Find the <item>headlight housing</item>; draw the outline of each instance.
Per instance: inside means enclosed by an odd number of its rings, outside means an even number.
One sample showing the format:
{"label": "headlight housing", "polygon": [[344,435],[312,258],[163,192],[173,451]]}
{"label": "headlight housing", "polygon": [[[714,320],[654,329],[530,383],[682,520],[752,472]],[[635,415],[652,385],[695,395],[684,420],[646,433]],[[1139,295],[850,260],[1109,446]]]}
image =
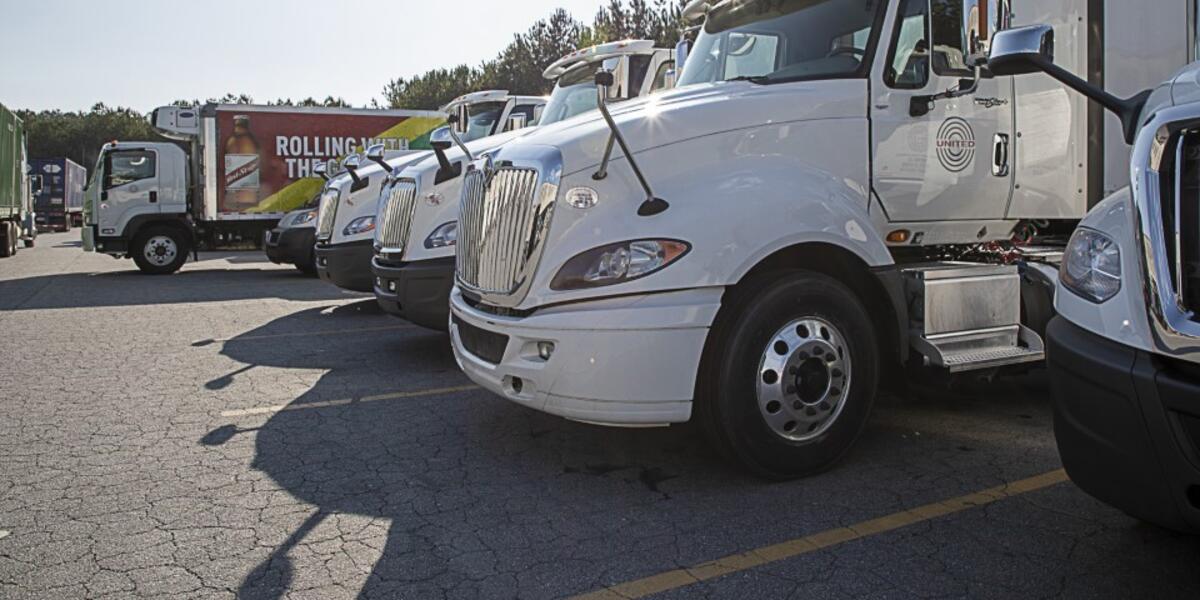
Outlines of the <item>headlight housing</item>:
{"label": "headlight housing", "polygon": [[310,210],[295,214],[285,226],[288,227],[298,227],[307,225],[313,223],[316,219],[318,211],[315,209]]}
{"label": "headlight housing", "polygon": [[687,254],[691,247],[687,242],[668,239],[644,239],[616,243],[592,249],[575,256],[566,262],[553,279],[550,286],[552,290],[561,291],[592,288],[627,282],[647,276],[668,266]]}
{"label": "headlight housing", "polygon": [[370,232],[375,230],[375,215],[369,215],[354,219],[343,229],[343,235],[348,236]]}
{"label": "headlight housing", "polygon": [[424,240],[424,247],[427,249],[432,249],[455,246],[457,238],[457,221],[452,221],[439,226]]}
{"label": "headlight housing", "polygon": [[1114,240],[1106,235],[1094,230],[1078,227],[1069,241],[1060,270],[1060,278],[1065,288],[1089,301],[1096,303],[1103,303],[1115,296],[1120,291],[1122,271],[1121,266],[1120,248]]}

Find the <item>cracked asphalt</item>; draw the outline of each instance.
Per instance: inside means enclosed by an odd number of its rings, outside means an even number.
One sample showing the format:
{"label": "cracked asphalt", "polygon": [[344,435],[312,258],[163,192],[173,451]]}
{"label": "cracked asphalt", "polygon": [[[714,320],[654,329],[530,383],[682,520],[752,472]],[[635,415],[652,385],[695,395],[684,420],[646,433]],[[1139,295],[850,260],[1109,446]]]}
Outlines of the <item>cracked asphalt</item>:
{"label": "cracked asphalt", "polygon": [[[173,277],[137,275],[132,263],[80,252],[76,234],[54,234],[0,266],[0,598],[552,598],[584,594],[1059,470],[1045,377],[1038,373],[905,398],[883,397],[867,432],[847,460],[826,474],[800,481],[766,484],[722,463],[689,428],[613,430],[572,423],[515,406],[475,388],[457,369],[445,338],[389,318],[367,296],[348,294],[248,253],[208,254]],[[1140,523],[1062,483],[661,592],[660,598],[1012,598],[1200,598],[1200,541]]]}

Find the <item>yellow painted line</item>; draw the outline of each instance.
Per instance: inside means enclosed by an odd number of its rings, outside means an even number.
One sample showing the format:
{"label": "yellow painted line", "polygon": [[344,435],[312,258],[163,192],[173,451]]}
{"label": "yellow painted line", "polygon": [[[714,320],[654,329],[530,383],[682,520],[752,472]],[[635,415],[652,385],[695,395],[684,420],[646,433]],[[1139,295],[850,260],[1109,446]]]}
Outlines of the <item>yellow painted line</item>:
{"label": "yellow painted line", "polygon": [[728,556],[687,568],[679,569],[612,586],[574,597],[577,600],[619,600],[640,598],[685,587],[693,584],[809,553],[822,549],[892,531],[941,517],[1050,487],[1069,480],[1064,470],[1061,469],[969,494],[918,507],[845,527],[838,528]]}
{"label": "yellow painted line", "polygon": [[344,406],[348,405],[420,397],[442,395],[480,389],[475,385],[462,386],[398,392],[367,396],[351,399],[343,399],[261,407],[225,411],[221,413],[221,417],[236,417],[260,415],[311,409]]}
{"label": "yellow painted line", "polygon": [[415,328],[415,325],[395,325],[391,326],[385,326],[365,328],[295,332],[272,334],[266,334],[251,336],[242,336],[231,338],[205,339],[193,342],[191,346],[198,347],[205,346],[217,343],[227,343],[231,341],[242,341],[298,337],[333,335],[385,331],[403,330]]}

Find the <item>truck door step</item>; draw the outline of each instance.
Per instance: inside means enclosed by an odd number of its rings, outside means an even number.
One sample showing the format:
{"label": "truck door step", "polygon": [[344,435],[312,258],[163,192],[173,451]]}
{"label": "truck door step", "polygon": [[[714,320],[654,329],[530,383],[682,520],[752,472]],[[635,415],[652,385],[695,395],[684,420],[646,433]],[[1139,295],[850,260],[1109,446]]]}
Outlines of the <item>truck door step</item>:
{"label": "truck door step", "polygon": [[1011,365],[1039,361],[1044,358],[1044,344],[1039,335],[1021,323],[1021,292],[1020,277],[1016,266],[957,262],[940,262],[907,266],[902,270],[910,314],[911,346],[926,359],[928,364],[955,372],[989,369]]}
{"label": "truck door step", "polygon": [[947,369],[951,373],[990,369],[1006,366],[1043,361],[1045,354],[1043,340],[1032,330],[1019,324],[1017,343],[1013,345],[1007,332],[995,332],[991,335],[983,334],[951,336],[931,339],[919,337],[913,339],[914,348],[928,359],[931,365]]}

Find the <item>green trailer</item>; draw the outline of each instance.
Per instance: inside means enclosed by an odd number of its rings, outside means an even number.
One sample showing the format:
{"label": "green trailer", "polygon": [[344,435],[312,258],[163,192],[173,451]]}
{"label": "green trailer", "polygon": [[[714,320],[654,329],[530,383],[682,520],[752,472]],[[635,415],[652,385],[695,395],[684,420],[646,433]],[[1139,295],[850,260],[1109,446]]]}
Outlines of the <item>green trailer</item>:
{"label": "green trailer", "polygon": [[27,247],[33,246],[36,235],[35,216],[33,212],[33,195],[27,157],[27,146],[23,122],[12,112],[0,104],[0,257],[13,256],[22,242]]}

